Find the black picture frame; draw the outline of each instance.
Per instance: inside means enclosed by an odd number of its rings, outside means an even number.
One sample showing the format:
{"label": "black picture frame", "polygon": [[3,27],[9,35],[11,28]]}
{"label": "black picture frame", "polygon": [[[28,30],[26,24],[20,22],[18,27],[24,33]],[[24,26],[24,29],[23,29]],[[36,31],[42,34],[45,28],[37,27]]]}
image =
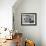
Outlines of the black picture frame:
{"label": "black picture frame", "polygon": [[25,25],[29,26],[33,26],[37,25],[37,13],[21,13],[21,25],[27,26]]}

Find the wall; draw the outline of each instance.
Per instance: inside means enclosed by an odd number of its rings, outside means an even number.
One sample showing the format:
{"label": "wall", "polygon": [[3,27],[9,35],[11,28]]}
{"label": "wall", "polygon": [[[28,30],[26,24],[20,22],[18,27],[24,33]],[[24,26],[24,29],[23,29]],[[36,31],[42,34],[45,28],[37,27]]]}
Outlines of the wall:
{"label": "wall", "polygon": [[[41,8],[41,1],[39,0],[24,0],[18,5],[16,4],[15,6],[14,4],[13,11],[14,17],[15,23],[14,21],[15,26],[15,30],[18,30],[18,32],[22,32],[23,34],[24,39],[27,39],[25,38],[33,40],[35,42],[36,46],[41,46],[41,36],[40,23],[40,18],[41,12],[40,14]],[[22,26],[21,23],[21,13],[37,13],[37,25],[35,26]],[[16,8],[16,5],[18,6]],[[19,1],[18,0],[18,2],[19,2]]]}
{"label": "wall", "polygon": [[0,27],[6,27],[10,29],[12,29],[12,8],[13,4],[17,1],[15,0],[0,0]]}
{"label": "wall", "polygon": [[40,23],[41,35],[42,46],[46,46],[46,0],[42,0],[41,3],[41,14],[40,19],[41,17],[40,22]]}

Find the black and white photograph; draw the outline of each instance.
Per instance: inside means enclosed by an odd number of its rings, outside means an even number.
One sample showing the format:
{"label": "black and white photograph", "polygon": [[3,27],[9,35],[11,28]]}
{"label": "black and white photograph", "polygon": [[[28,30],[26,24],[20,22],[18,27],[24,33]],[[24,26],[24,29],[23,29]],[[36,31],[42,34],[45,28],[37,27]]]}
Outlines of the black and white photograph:
{"label": "black and white photograph", "polygon": [[37,21],[37,16],[36,18],[37,14],[35,13],[22,13],[21,16],[21,25],[36,25]]}

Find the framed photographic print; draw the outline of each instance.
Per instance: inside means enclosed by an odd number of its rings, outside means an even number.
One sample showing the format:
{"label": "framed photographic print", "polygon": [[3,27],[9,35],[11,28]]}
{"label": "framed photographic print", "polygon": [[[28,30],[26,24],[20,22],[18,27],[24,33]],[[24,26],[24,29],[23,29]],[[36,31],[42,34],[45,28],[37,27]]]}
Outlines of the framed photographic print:
{"label": "framed photographic print", "polygon": [[21,25],[37,25],[37,13],[21,13]]}

